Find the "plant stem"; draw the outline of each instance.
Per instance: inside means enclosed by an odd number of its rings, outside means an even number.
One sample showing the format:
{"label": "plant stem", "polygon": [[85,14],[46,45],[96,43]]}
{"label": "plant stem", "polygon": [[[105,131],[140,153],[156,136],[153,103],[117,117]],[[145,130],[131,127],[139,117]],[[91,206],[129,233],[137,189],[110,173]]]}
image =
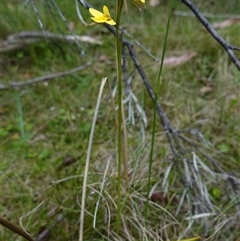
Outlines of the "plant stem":
{"label": "plant stem", "polygon": [[121,12],[123,4],[123,0],[118,0],[117,3],[117,7],[116,28],[116,33],[115,37],[116,45],[116,54],[117,74],[118,94],[118,119],[117,134],[118,138],[117,139],[118,143],[117,147],[118,151],[118,181],[117,185],[118,199],[117,206],[118,204],[117,224],[117,233],[120,233],[121,212],[121,176],[122,156],[122,105],[122,70],[121,66],[122,50],[122,42],[120,37],[120,33],[119,29],[120,25]]}
{"label": "plant stem", "polygon": [[17,110],[19,115],[19,129],[21,136],[21,138],[25,141],[27,140],[24,126],[24,120],[22,108],[20,93],[17,90],[16,95]]}
{"label": "plant stem", "polygon": [[152,128],[152,132],[151,147],[149,165],[148,181],[147,194],[147,199],[145,213],[145,218],[147,218],[148,210],[148,204],[149,196],[151,185],[151,177],[153,158],[154,146],[155,138],[156,122],[157,106],[158,94],[160,89],[161,83],[161,76],[163,67],[163,63],[165,55],[167,42],[169,29],[170,27],[170,23],[172,12],[173,4],[173,0],[171,0],[170,5],[170,7],[168,15],[168,19],[165,37],[164,42],[163,50],[162,55],[161,62],[158,75],[157,82],[157,90],[155,94],[154,105],[154,112]]}

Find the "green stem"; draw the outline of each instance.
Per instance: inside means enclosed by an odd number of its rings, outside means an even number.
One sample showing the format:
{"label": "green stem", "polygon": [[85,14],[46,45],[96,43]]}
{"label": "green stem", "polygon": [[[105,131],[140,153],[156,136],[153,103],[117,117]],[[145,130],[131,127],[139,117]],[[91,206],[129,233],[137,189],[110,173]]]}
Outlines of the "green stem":
{"label": "green stem", "polygon": [[20,93],[17,90],[16,95],[17,110],[19,115],[19,129],[21,136],[21,138],[25,141],[27,140],[24,126],[24,118],[22,108]]}
{"label": "green stem", "polygon": [[148,206],[149,196],[151,185],[151,176],[153,159],[154,145],[155,140],[156,122],[157,106],[158,94],[160,89],[161,83],[161,77],[163,66],[164,59],[165,55],[167,42],[169,29],[170,27],[170,22],[172,13],[173,1],[174,0],[171,0],[170,5],[170,9],[168,15],[168,19],[165,37],[164,42],[163,50],[162,55],[161,62],[158,75],[157,82],[157,90],[155,94],[154,105],[154,112],[152,130],[151,147],[150,154],[149,169],[148,178],[147,197],[146,207],[145,212],[145,218],[147,218],[148,212]]}
{"label": "green stem", "polygon": [[123,4],[123,0],[118,0],[117,3],[117,7],[116,28],[116,34],[115,38],[116,42],[116,54],[117,74],[118,94],[118,132],[117,130],[118,136],[118,182],[117,186],[118,198],[118,204],[117,225],[117,233],[120,233],[121,212],[121,177],[122,157],[122,70],[121,66],[122,50],[122,43],[119,29],[120,25],[121,12]]}

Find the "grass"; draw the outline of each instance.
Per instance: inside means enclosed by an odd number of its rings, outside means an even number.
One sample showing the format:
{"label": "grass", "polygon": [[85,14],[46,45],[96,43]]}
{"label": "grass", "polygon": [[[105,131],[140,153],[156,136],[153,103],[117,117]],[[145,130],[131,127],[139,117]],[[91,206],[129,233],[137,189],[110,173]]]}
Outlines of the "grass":
{"label": "grass", "polygon": [[[101,26],[84,27],[78,20],[74,4],[70,6],[65,0],[58,4],[68,21],[73,23],[75,33],[100,37],[103,43],[101,47],[85,45],[86,58],[81,58],[78,46],[61,43],[41,42],[19,50],[1,54],[2,71],[1,78],[4,85],[14,81],[20,81],[66,70],[83,64],[88,60],[93,60],[93,65],[74,75],[44,83],[35,84],[14,90],[1,90],[1,177],[1,216],[16,224],[21,223],[35,237],[44,230],[51,229],[49,240],[78,240],[79,218],[85,163],[89,136],[97,97],[102,78],[107,76],[111,82],[116,75],[114,41],[113,37]],[[237,226],[239,220],[231,220],[235,215],[237,209],[227,183],[218,176],[210,175],[201,165],[201,175],[193,178],[201,178],[201,185],[206,185],[217,216],[203,219],[197,219],[188,230],[189,222],[185,220],[190,205],[186,197],[178,215],[174,215],[180,205],[169,201],[175,197],[181,202],[184,191],[178,172],[173,170],[167,175],[171,162],[169,144],[157,118],[150,188],[163,191],[168,186],[168,200],[163,200],[159,203],[149,201],[149,218],[143,217],[147,198],[148,176],[148,167],[153,117],[153,104],[136,73],[131,87],[146,111],[149,126],[142,132],[140,120],[135,126],[128,124],[129,175],[131,187],[128,191],[122,182],[121,189],[122,207],[120,232],[117,232],[117,186],[116,131],[113,112],[110,102],[106,100],[109,92],[105,89],[95,129],[89,169],[83,240],[173,240],[203,236],[210,237],[209,240],[237,240],[240,236]],[[226,171],[233,173],[239,178],[240,157],[239,136],[239,72],[230,62],[226,54],[221,48],[204,30],[196,19],[177,16],[172,16],[167,45],[166,57],[196,50],[197,55],[189,62],[180,66],[163,68],[159,100],[172,124],[176,129],[199,128],[205,139],[212,143],[213,147],[204,149],[207,154],[217,160]],[[162,52],[167,19],[168,1],[163,1],[158,7],[139,12],[130,2],[130,20],[134,37],[159,58]],[[21,2],[1,1],[1,39],[5,38],[10,34],[25,30],[40,30],[36,16],[31,7],[24,9]],[[45,30],[69,34],[65,22],[61,20],[53,8],[54,18],[47,5],[37,4],[37,8]],[[143,51],[135,46],[140,60],[153,87],[157,89],[157,76],[159,69],[159,62],[155,62]],[[198,6],[203,12],[222,13],[237,13],[237,4],[230,3],[226,6],[223,1],[210,7],[208,2]],[[218,31],[228,41],[239,46],[239,24]],[[19,236],[0,226],[0,235],[6,240],[19,240]],[[187,174],[188,167],[179,159],[181,171]],[[175,2],[175,9],[186,11],[185,7]],[[87,11],[82,11],[85,20],[89,18]],[[127,18],[123,17],[123,26],[128,26]],[[114,17],[114,4],[109,7]],[[97,6],[100,10],[102,3],[98,2]],[[187,196],[195,196],[194,191]],[[167,185],[161,186],[165,179]],[[188,154],[188,158],[192,160],[192,156]],[[205,87],[210,91],[204,92]],[[239,199],[239,194],[234,196]]]}

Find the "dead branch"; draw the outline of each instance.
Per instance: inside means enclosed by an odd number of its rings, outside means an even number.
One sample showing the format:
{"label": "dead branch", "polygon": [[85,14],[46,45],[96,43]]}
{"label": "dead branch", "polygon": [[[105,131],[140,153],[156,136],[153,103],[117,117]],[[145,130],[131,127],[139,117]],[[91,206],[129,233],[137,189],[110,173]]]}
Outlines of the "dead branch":
{"label": "dead branch", "polygon": [[193,3],[189,0],[181,0],[181,2],[185,4],[195,15],[197,18],[202,24],[206,29],[219,44],[222,45],[222,46],[228,54],[233,63],[234,63],[239,70],[240,70],[240,61],[235,54],[233,50],[239,50],[239,48],[231,45],[218,34],[209,22],[204,16]]}
{"label": "dead branch", "polygon": [[[161,123],[165,131],[167,138],[168,139],[173,156],[172,160],[174,161],[178,170],[178,165],[177,161],[181,156],[185,156],[187,152],[186,151],[184,146],[181,142],[181,132],[173,128],[162,107],[160,103],[156,101],[156,105],[158,116],[160,117]],[[123,48],[126,47],[133,62],[135,67],[140,75],[150,97],[155,104],[155,96],[154,91],[141,65],[135,52],[133,44],[123,37],[122,40]],[[229,44],[217,34],[215,30],[211,27],[209,23],[207,22],[209,26],[208,27],[212,32],[213,30],[217,40],[220,38],[221,42],[229,54],[230,51],[234,54],[232,50],[234,47]],[[107,24],[103,24],[113,35],[117,34],[115,28]],[[88,9],[92,7],[87,1],[83,0],[78,0],[81,5]],[[187,143],[194,149],[198,151],[197,146],[190,142]],[[223,171],[218,163],[214,163],[218,170]],[[198,14],[206,21],[207,21],[198,10],[197,9]],[[237,60],[235,54],[234,56],[235,60],[239,62],[239,67],[240,69],[240,64],[239,60]],[[213,159],[209,157],[212,161],[213,163]],[[238,67],[238,63],[236,66]],[[189,2],[188,0],[185,1]],[[183,183],[184,185],[184,180]]]}
{"label": "dead branch", "polygon": [[[184,190],[182,198],[183,201],[186,193],[191,192],[195,193],[192,197],[192,201],[191,205],[197,210],[197,213],[209,212],[207,202],[213,210],[213,206],[209,200],[209,193],[202,193],[198,196],[198,189],[207,184],[198,181],[198,174],[195,173],[195,165],[203,165],[206,172],[209,171],[214,176],[216,172],[221,178],[228,177],[228,183],[232,186],[229,180],[237,180],[238,186],[240,182],[239,178],[233,175],[229,175],[222,167],[221,163],[210,156],[201,149],[201,143],[195,143],[192,138],[188,139],[182,133],[182,132],[173,128],[160,103],[155,101],[155,96],[154,91],[138,59],[132,43],[131,43],[123,37],[122,39],[123,49],[127,48],[130,56],[138,73],[141,77],[142,80],[151,99],[156,105],[157,112],[159,116],[170,146],[172,154],[169,159],[173,162],[182,183]],[[208,23],[207,27],[213,35],[221,44],[229,54],[229,55],[237,67],[240,67],[239,61],[236,57],[233,52],[234,47],[229,44],[216,33],[212,26]],[[107,24],[103,24],[113,35],[117,34],[115,28]],[[93,7],[84,0],[78,0],[86,9]],[[195,152],[199,154],[208,164],[208,166],[198,158]],[[201,200],[200,204],[194,204],[196,199]],[[200,19],[207,21],[204,17]],[[232,196],[236,196],[239,194],[235,194]],[[239,207],[237,203],[235,207]],[[182,207],[179,204],[179,209]]]}
{"label": "dead branch", "polygon": [[32,241],[36,240],[35,239],[23,229],[19,226],[11,222],[0,216],[0,224],[4,226],[6,228],[19,235],[27,240]]}
{"label": "dead branch", "polygon": [[40,77],[33,79],[28,80],[20,82],[12,82],[8,85],[5,85],[0,83],[0,90],[6,89],[15,88],[32,84],[49,81],[54,79],[63,77],[69,75],[73,74],[81,70],[82,70],[91,65],[92,62],[89,61],[84,65],[74,68],[70,70],[54,74],[52,74]]}
{"label": "dead branch", "polygon": [[[236,19],[236,20],[240,19],[240,15],[236,14],[219,14],[205,13],[201,13],[206,17],[216,19],[228,19],[228,18],[232,19]],[[173,10],[173,14],[177,16],[188,17],[195,17],[195,15],[193,13],[189,12],[175,10],[174,12]]]}
{"label": "dead branch", "polygon": [[92,44],[101,45],[102,43],[101,41],[89,36],[85,36],[85,35],[81,36],[65,35],[56,34],[48,32],[39,32],[35,31],[33,32],[27,31],[23,31],[25,32],[20,32],[15,34],[9,35],[7,39],[5,41],[1,42],[0,49],[0,53],[18,49],[25,47],[28,45],[41,41],[45,40],[52,41],[65,41],[71,43],[78,41],[80,42]]}

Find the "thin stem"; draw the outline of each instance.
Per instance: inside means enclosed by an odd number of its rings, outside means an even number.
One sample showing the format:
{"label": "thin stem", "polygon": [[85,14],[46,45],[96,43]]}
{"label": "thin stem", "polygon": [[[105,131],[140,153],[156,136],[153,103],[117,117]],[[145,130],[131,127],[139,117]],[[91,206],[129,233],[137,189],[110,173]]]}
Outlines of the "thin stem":
{"label": "thin stem", "polygon": [[25,141],[27,140],[24,126],[24,119],[23,112],[22,108],[21,99],[19,92],[17,90],[16,100],[18,113],[19,115],[19,129],[21,136],[21,138]]}
{"label": "thin stem", "polygon": [[122,46],[122,42],[120,36],[120,24],[121,12],[123,4],[123,0],[118,0],[117,3],[117,7],[116,28],[116,33],[115,37],[116,45],[116,54],[117,74],[118,95],[118,120],[117,133],[118,139],[117,137],[118,145],[118,175],[118,182],[117,186],[118,198],[117,206],[118,204],[117,225],[117,233],[121,232],[120,231],[121,213],[121,177],[122,157],[122,71],[121,66]]}
{"label": "thin stem", "polygon": [[240,61],[233,51],[235,49],[236,51],[236,48],[228,43],[226,40],[221,37],[209,22],[198,9],[190,0],[181,0],[181,2],[185,4],[195,15],[197,18],[207,30],[211,35],[225,50],[228,54],[230,58],[237,68],[240,70]]}
{"label": "thin stem", "polygon": [[155,96],[154,101],[154,113],[152,129],[151,149],[150,153],[149,168],[148,178],[147,197],[146,208],[145,213],[145,217],[147,217],[148,209],[148,205],[149,195],[151,187],[151,176],[153,159],[154,147],[155,137],[156,125],[156,121],[158,98],[158,94],[160,89],[161,83],[161,77],[163,66],[164,59],[166,50],[167,41],[168,37],[168,33],[170,26],[170,22],[172,11],[172,0],[170,3],[170,10],[169,10],[167,26],[166,31],[164,42],[163,50],[160,67],[159,70],[157,82],[157,90],[154,96]]}

